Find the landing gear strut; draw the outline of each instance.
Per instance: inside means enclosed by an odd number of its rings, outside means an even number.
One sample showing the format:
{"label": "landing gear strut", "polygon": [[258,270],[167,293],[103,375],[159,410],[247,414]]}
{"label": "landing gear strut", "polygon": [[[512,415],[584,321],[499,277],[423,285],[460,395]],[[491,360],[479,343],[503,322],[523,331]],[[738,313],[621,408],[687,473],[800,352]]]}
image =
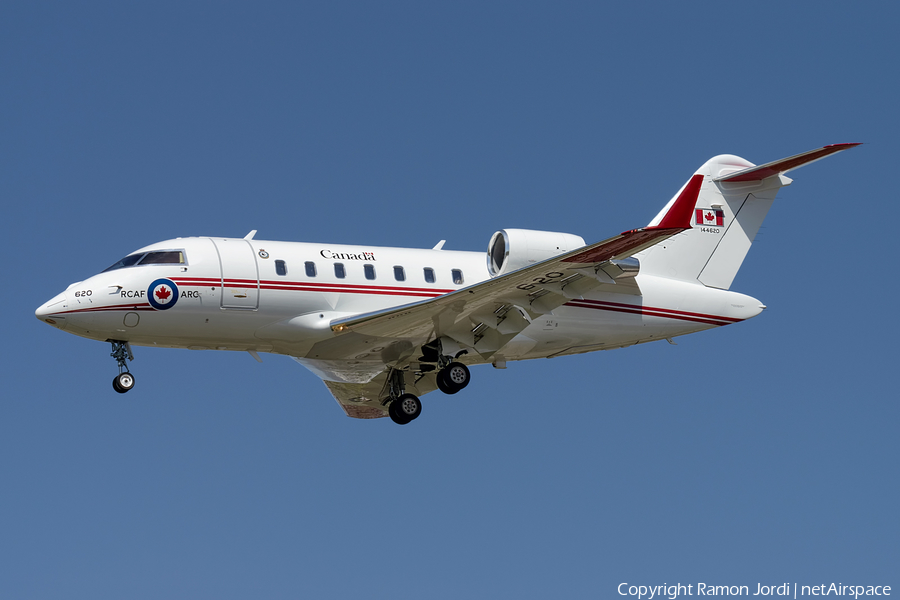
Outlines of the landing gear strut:
{"label": "landing gear strut", "polygon": [[134,387],[135,379],[128,369],[126,360],[133,360],[133,355],[128,342],[110,340],[112,345],[112,351],[111,355],[116,361],[119,369],[119,373],[113,380],[112,385],[116,392],[121,393],[125,393]]}
{"label": "landing gear strut", "polygon": [[405,386],[404,373],[396,369],[392,369],[389,376],[389,402],[388,413],[393,422],[402,425],[407,424],[418,417],[421,414],[422,406],[421,402],[417,396],[405,392]]}

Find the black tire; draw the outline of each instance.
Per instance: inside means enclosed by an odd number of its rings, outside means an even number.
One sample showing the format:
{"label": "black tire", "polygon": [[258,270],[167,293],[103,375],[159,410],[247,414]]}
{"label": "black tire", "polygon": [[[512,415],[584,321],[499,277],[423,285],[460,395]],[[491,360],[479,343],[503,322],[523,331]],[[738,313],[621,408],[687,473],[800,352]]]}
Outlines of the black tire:
{"label": "black tire", "polygon": [[412,394],[403,394],[393,402],[395,414],[404,422],[404,424],[416,419],[421,414],[422,406],[421,402],[418,397]]}
{"label": "black tire", "polygon": [[445,376],[445,371],[443,370],[436,373],[436,383],[439,390],[446,394],[452,395],[457,393],[459,389],[451,387],[450,388],[444,378]]}
{"label": "black tire", "polygon": [[120,393],[126,393],[135,386],[135,378],[130,372],[124,372],[115,377],[113,384],[114,389]]}
{"label": "black tire", "polygon": [[447,387],[458,392],[466,387],[469,383],[471,379],[469,370],[464,364],[457,362],[453,362],[440,372]]}
{"label": "black tire", "polygon": [[399,405],[397,401],[393,401],[389,406],[388,412],[390,417],[393,422],[399,425],[403,425],[407,424],[411,421],[398,413],[397,409]]}

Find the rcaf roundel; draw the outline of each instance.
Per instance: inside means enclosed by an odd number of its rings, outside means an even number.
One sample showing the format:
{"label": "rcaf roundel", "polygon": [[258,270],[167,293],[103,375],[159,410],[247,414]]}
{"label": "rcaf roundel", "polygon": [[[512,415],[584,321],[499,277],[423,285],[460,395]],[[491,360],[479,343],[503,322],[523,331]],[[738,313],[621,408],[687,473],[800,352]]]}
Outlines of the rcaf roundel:
{"label": "rcaf roundel", "polygon": [[155,280],[151,283],[148,289],[148,297],[150,305],[157,310],[165,310],[171,308],[176,304],[179,294],[176,284],[172,281],[165,278]]}
{"label": "rcaf roundel", "polygon": [[695,211],[695,225],[716,226],[724,226],[724,210],[707,208],[705,209],[697,208]]}

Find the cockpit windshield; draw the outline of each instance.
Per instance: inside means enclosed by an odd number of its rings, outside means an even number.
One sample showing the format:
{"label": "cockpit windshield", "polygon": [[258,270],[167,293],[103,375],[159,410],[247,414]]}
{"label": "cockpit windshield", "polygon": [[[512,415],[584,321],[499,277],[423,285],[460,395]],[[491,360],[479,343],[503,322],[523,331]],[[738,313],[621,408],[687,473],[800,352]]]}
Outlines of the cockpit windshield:
{"label": "cockpit windshield", "polygon": [[106,272],[136,266],[140,266],[164,264],[186,264],[185,253],[180,250],[168,250],[164,251],[155,251],[132,254],[118,261],[103,271]]}
{"label": "cockpit windshield", "polygon": [[181,251],[152,251],[154,252],[149,252],[140,260],[139,265],[162,264],[185,264],[184,253]]}

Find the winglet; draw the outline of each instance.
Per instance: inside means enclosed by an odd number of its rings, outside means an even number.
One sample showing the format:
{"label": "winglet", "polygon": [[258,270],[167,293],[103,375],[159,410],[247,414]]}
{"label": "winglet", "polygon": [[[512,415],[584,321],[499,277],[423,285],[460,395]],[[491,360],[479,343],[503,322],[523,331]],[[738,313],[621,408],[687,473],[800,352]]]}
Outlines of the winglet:
{"label": "winglet", "polygon": [[659,223],[655,226],[645,228],[646,230],[667,229],[691,229],[691,217],[698,199],[703,180],[703,175],[699,174],[695,174],[685,186],[683,190]]}
{"label": "winglet", "polygon": [[745,169],[713,179],[718,182],[743,182],[760,181],[769,177],[781,174],[821,159],[832,154],[852,148],[862,144],[858,143],[842,143],[830,145],[786,158],[761,165]]}

